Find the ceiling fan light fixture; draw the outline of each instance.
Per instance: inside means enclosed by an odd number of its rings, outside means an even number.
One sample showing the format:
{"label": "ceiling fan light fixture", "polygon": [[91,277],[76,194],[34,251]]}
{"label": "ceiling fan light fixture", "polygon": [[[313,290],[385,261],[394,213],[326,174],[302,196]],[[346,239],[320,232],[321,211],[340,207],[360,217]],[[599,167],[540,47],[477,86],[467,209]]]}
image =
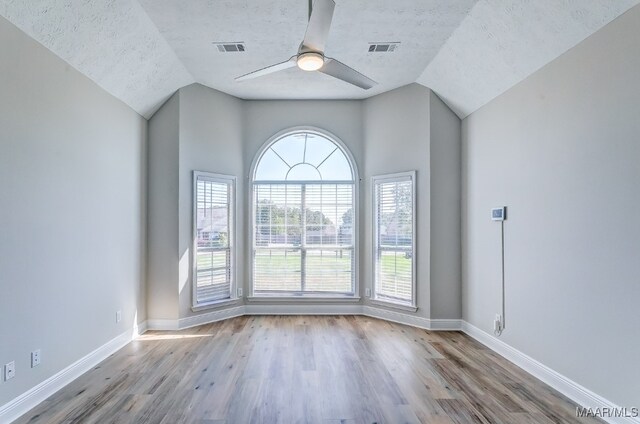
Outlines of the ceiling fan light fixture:
{"label": "ceiling fan light fixture", "polygon": [[301,53],[297,58],[297,65],[301,70],[308,71],[316,71],[320,69],[324,64],[324,56],[321,54],[313,52]]}

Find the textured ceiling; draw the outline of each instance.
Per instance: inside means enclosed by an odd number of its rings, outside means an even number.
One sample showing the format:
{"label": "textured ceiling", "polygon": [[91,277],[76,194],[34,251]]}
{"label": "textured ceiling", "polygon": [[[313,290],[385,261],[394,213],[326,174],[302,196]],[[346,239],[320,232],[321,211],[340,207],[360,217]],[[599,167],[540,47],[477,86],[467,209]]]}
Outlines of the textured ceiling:
{"label": "textured ceiling", "polygon": [[19,28],[116,97],[148,119],[162,103],[179,88],[194,82],[193,78],[158,31],[136,0],[0,0],[0,14]]}
{"label": "textured ceiling", "polygon": [[[461,117],[466,116],[583,40],[640,1],[633,0],[336,0],[336,8],[326,53],[378,81],[378,87],[365,91],[319,73],[305,73],[295,68],[256,80],[234,82],[236,76],[285,60],[295,54],[305,33],[308,0],[0,0],[0,14],[112,94],[146,117],[151,116],[167,97],[181,87],[197,82],[243,98],[257,99],[346,98],[363,98],[416,81],[434,90]],[[368,42],[398,41],[402,43],[397,52],[385,54],[367,53]],[[218,53],[214,41],[244,41],[247,47],[246,53]]]}
{"label": "textured ceiling", "polygon": [[473,112],[571,48],[639,2],[634,0],[480,0],[433,60],[429,64],[417,82],[433,89],[461,119]]}
{"label": "textured ceiling", "polygon": [[[252,71],[284,61],[295,55],[304,36],[308,18],[308,0],[280,0],[276,1],[254,0],[228,0],[222,1],[190,0],[187,8],[181,0],[139,0],[162,34],[198,82],[242,98],[251,99],[271,99],[286,98],[309,99],[364,98],[414,82],[471,9],[477,0],[337,0],[333,21],[325,54],[343,62],[378,82],[378,86],[366,91],[317,72],[309,73],[294,68],[258,79],[236,82],[234,78]],[[213,41],[242,41],[246,43],[246,53],[219,53]],[[402,41],[400,48],[394,53],[368,53],[369,42]]]}

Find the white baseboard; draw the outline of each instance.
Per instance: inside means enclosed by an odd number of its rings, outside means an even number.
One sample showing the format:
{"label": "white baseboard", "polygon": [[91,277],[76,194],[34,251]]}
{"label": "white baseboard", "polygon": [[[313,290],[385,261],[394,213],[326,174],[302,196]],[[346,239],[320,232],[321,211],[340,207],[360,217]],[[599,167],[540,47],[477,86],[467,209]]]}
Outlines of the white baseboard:
{"label": "white baseboard", "polygon": [[320,304],[292,305],[286,304],[274,305],[253,304],[249,305],[245,305],[245,315],[361,315],[363,306],[355,304],[324,305]]}
{"label": "white baseboard", "polygon": [[[608,408],[610,411],[619,407],[615,404],[566,377],[507,344],[494,336],[487,333],[474,326],[466,321],[462,321],[462,331],[524,370],[574,401],[578,404],[584,407],[596,409],[597,408],[601,409]],[[623,417],[602,418],[609,423],[616,424],[639,424],[640,420],[636,418]]]}
{"label": "white baseboard", "polygon": [[150,319],[145,322],[145,330],[164,331],[176,331],[210,323],[226,319],[228,319],[244,315],[244,306],[239,306],[220,310],[216,310],[188,317],[174,320],[166,319]]}
{"label": "white baseboard", "polygon": [[393,322],[412,326],[424,329],[430,330],[431,323],[429,319],[409,314],[409,313],[398,312],[376,307],[366,305],[362,307],[362,315],[385,320]]}
{"label": "white baseboard", "polygon": [[180,319],[177,325],[180,330],[223,320],[241,316],[245,314],[245,306],[238,306],[234,307],[211,311],[209,312]]}
{"label": "white baseboard", "polygon": [[138,335],[143,333],[145,324],[135,326],[131,329],[121,334],[75,362],[4,405],[0,406],[0,423],[10,423],[20,417],[58,391],[94,367],[108,357],[122,348],[134,339]]}
{"label": "white baseboard", "polygon": [[163,331],[174,331],[181,330],[222,320],[247,315],[358,315],[362,314],[362,309],[361,305],[317,305],[313,304],[303,305],[271,304],[273,305],[261,304],[254,304],[250,305],[242,305],[231,308],[213,311],[177,320],[172,320],[152,319],[145,321],[145,329]]}
{"label": "white baseboard", "polygon": [[148,325],[147,321],[143,321],[145,322],[134,324],[132,338],[134,338],[145,333],[148,329]]}
{"label": "white baseboard", "polygon": [[170,331],[175,331],[179,330],[179,320],[155,319],[150,319],[145,322],[147,330]]}
{"label": "white baseboard", "polygon": [[461,331],[462,327],[462,320],[458,319],[430,319],[430,331]]}
{"label": "white baseboard", "polygon": [[377,318],[402,324],[416,327],[432,331],[461,331],[461,320],[457,319],[430,319],[414,315],[407,313],[399,312],[381,308],[369,306],[362,306],[362,315]]}
{"label": "white baseboard", "polygon": [[434,331],[461,331],[461,320],[455,319],[427,319],[413,314],[390,310],[373,306],[353,304],[307,304],[303,305],[287,304],[249,304],[211,312],[177,320],[161,320],[153,319],[146,321],[147,328],[151,330],[172,331],[180,330],[221,320],[246,315],[363,315]]}

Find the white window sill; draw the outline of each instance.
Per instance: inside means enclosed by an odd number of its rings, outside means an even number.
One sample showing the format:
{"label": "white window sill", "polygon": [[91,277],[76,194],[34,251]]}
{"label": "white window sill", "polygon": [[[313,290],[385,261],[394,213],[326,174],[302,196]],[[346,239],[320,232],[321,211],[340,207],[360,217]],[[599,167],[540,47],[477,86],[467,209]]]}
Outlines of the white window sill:
{"label": "white window sill", "polygon": [[196,306],[192,306],[191,310],[194,312],[217,308],[240,303],[241,298],[235,298],[233,299],[225,299],[204,304],[199,304]]}
{"label": "white window sill", "polygon": [[254,303],[266,303],[270,302],[289,303],[315,303],[313,302],[322,303],[330,302],[351,303],[349,302],[356,303],[362,298],[353,296],[314,296],[310,295],[306,296],[270,296],[254,296],[246,298],[248,301]]}
{"label": "white window sill", "polygon": [[417,306],[403,304],[386,301],[378,299],[370,299],[368,302],[374,305],[382,306],[394,309],[411,312],[416,312],[418,308]]}

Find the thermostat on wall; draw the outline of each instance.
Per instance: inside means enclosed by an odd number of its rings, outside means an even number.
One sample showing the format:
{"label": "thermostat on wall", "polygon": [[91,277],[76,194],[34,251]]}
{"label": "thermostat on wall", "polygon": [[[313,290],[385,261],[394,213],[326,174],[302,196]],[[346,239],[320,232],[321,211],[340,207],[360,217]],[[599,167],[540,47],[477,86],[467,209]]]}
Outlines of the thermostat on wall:
{"label": "thermostat on wall", "polygon": [[493,208],[491,214],[491,219],[494,221],[504,221],[506,218],[506,207],[502,207],[498,208]]}

